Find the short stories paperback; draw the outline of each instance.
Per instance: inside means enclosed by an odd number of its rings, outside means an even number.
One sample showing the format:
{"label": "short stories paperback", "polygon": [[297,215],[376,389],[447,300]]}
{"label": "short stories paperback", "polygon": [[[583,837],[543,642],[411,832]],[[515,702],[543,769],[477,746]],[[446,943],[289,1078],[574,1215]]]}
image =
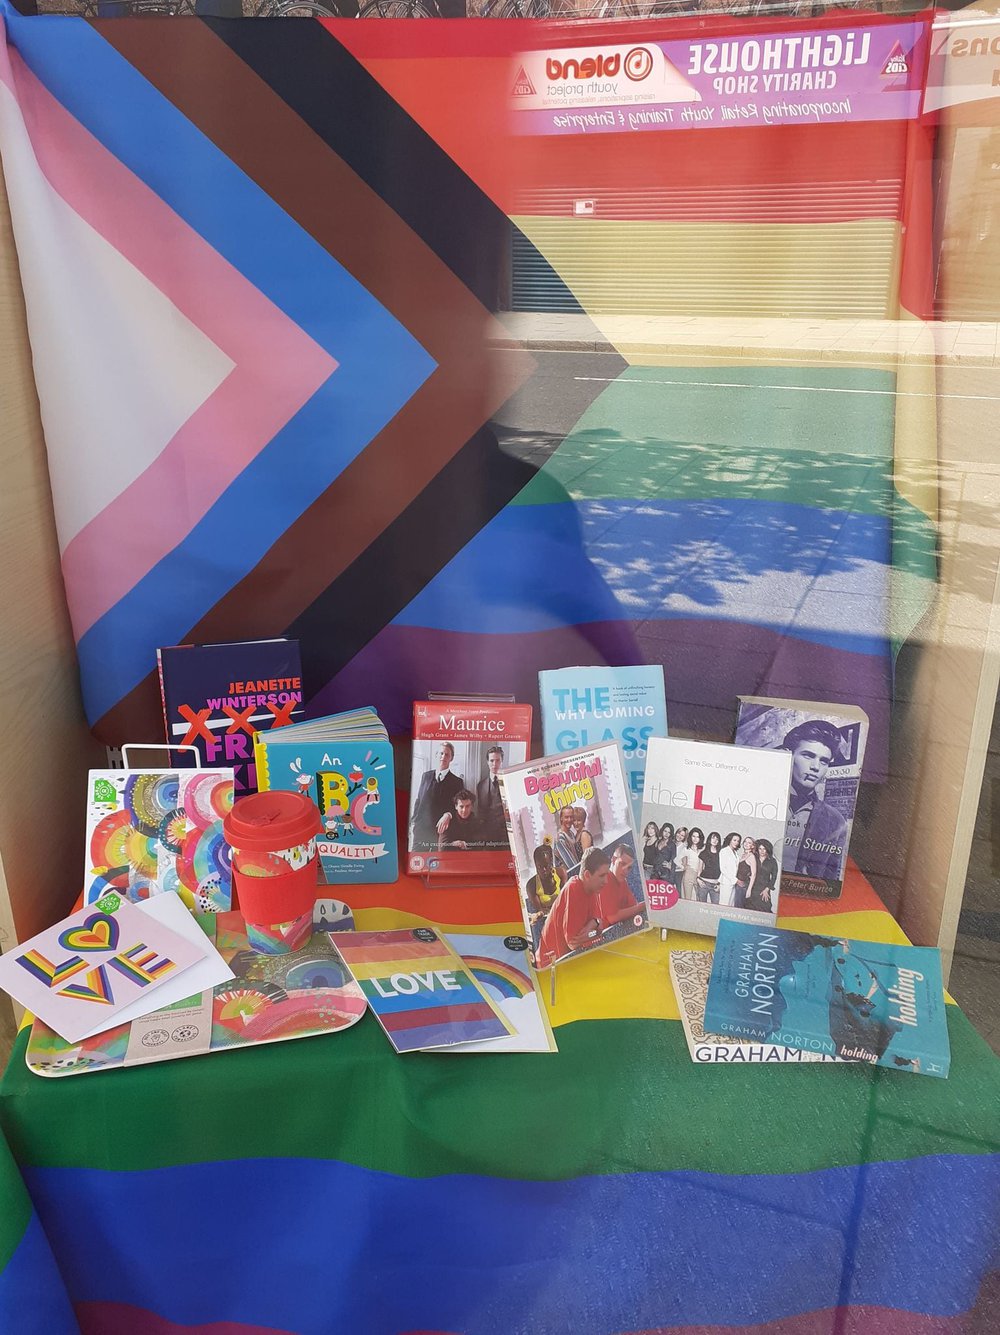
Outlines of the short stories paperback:
{"label": "short stories paperback", "polygon": [[791,757],[788,817],[782,857],[783,893],[818,899],[836,899],[841,895],[869,728],[868,716],[858,707],[740,696],[736,734],[736,744],[787,752]]}

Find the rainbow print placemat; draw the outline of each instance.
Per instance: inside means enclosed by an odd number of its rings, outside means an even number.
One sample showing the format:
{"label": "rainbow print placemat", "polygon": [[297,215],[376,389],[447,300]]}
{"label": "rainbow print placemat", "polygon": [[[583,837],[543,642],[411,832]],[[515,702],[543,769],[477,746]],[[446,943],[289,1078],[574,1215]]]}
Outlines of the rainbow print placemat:
{"label": "rainbow print placemat", "polygon": [[62,1077],[284,1041],[341,1031],[359,1022],[367,1008],[365,999],[324,932],[316,929],[308,943],[293,953],[266,956],[250,949],[243,920],[237,910],[215,915],[217,948],[235,975],[210,991],[144,1017],[140,1023],[119,1025],[71,1043],[63,1039],[36,1017],[32,1025],[26,1052],[27,1068],[39,1076]]}
{"label": "rainbow print placemat", "polygon": [[331,937],[397,1052],[404,1052],[449,1047],[457,1044],[505,1038],[513,1033],[513,1027],[476,979],[472,971],[438,933],[427,926],[393,931],[333,933]]}

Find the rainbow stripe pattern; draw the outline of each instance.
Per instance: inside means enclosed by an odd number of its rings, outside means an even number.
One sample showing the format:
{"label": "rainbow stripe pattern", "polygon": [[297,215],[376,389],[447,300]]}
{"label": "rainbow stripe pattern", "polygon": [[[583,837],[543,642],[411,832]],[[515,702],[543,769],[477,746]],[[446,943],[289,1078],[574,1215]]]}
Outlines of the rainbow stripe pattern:
{"label": "rainbow stripe pattern", "polygon": [[87,967],[86,961],[79,956],[73,956],[57,965],[50,961],[40,952],[36,950],[25,951],[17,962],[41,983],[53,989],[58,988],[60,984]]}
{"label": "rainbow stripe pattern", "polygon": [[463,957],[478,981],[498,999],[518,998],[530,995],[533,990],[530,978],[527,973],[501,961],[486,957],[468,955]]}
{"label": "rainbow stripe pattern", "polygon": [[101,965],[88,971],[84,982],[70,984],[62,990],[61,995],[81,1001],[89,1001],[103,1005],[113,1004],[114,999],[113,992],[107,972],[108,965]]}
{"label": "rainbow stripe pattern", "polygon": [[175,967],[174,962],[151,951],[142,942],[109,961],[109,965],[115,968],[126,977],[141,987],[157,980]]}
{"label": "rainbow stripe pattern", "polygon": [[433,930],[425,927],[383,932],[332,933],[332,939],[397,1053],[505,1037],[511,1032],[510,1026],[490,1001],[468,967]]}

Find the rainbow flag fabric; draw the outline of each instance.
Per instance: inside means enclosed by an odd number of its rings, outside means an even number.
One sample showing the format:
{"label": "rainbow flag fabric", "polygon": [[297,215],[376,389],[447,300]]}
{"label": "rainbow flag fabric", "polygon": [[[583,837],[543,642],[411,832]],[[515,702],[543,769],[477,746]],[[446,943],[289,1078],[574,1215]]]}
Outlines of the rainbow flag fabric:
{"label": "rainbow flag fabric", "polygon": [[[326,714],[373,698],[393,736],[408,731],[412,699],[443,683],[532,699],[538,670],[573,663],[664,663],[674,726],[725,736],[737,693],[861,703],[872,721],[866,777],[886,773],[894,651],[930,601],[935,574],[934,414],[915,410],[934,390],[886,354],[869,365],[829,347],[808,356],[783,351],[780,333],[718,347],[713,318],[826,319],[872,316],[917,330],[929,306],[932,130],[909,118],[675,129],[665,134],[518,134],[509,122],[520,52],[609,41],[614,24],[266,22],[22,16],[2,0],[7,42],[0,56],[0,137],[46,439],[63,572],[90,725],[108,743],[157,733],[156,646],[288,635],[302,640],[310,711]],[[720,39],[761,29],[714,19],[630,24],[635,42]],[[681,354],[643,318],[657,303],[706,323],[705,343]],[[897,26],[907,81],[922,71],[926,21],[910,18]],[[583,323],[550,346],[543,309],[526,333],[508,327],[539,304]],[[896,96],[900,77],[872,71],[871,97]],[[815,39],[859,27],[835,16],[817,21]],[[574,214],[580,193],[596,196],[594,217]],[[661,286],[654,301],[644,293],[652,256]],[[887,21],[870,15],[864,29],[875,40]]]}
{"label": "rainbow flag fabric", "polygon": [[[947,1081],[854,1066],[700,1066],[690,1062],[658,932],[565,965],[550,1012],[559,1053],[483,1057],[442,1053],[395,1054],[373,1017],[335,1036],[118,1072],[42,1081],[23,1067],[23,1035],[0,1088],[0,1177],[8,1206],[0,1215],[0,1329],[100,1335],[325,1335],[329,1332],[663,1332],[674,1335],[964,1335],[1000,1242],[1000,1065],[955,1005],[947,1005],[953,1068]],[[458,932],[517,931],[514,891],[431,891],[405,880],[359,892],[355,918],[361,932],[410,929],[431,915]],[[853,866],[837,914],[798,900],[783,924],[846,937],[901,941],[900,933]],[[688,949],[700,940],[672,933],[669,946]]]}

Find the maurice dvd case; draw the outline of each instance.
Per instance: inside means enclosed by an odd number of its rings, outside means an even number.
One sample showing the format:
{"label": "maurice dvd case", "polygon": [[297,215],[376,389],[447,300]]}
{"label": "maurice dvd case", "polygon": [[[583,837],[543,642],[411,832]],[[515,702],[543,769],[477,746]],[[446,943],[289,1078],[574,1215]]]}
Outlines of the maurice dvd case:
{"label": "maurice dvd case", "polygon": [[498,778],[505,767],[523,763],[529,755],[532,720],[532,706],[513,702],[441,697],[414,702],[412,763],[408,835],[408,869],[413,874],[433,876],[463,876],[469,878],[509,878],[514,870]]}

